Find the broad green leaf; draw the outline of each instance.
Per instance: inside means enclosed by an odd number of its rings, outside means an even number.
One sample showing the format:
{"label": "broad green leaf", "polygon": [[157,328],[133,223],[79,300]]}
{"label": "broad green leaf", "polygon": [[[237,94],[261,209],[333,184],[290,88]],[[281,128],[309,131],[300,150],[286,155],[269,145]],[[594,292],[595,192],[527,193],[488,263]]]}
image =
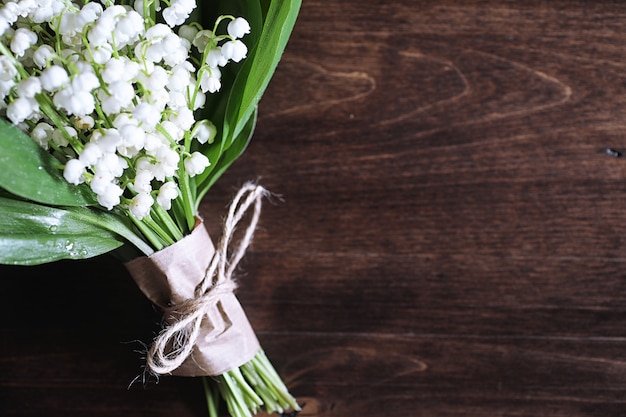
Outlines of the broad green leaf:
{"label": "broad green leaf", "polygon": [[96,204],[95,196],[87,186],[74,186],[65,180],[59,167],[59,161],[39,146],[23,132],[4,119],[0,119],[0,170],[0,187],[17,196],[41,203],[46,204],[64,206],[83,206]]}
{"label": "broad green leaf", "polygon": [[120,236],[98,225],[107,221],[105,212],[100,215],[97,211],[84,208],[75,208],[61,209],[10,198],[0,197],[0,263],[4,264],[25,265],[33,265],[46,263],[62,259],[81,259],[88,258],[109,252],[121,246],[124,242]]}

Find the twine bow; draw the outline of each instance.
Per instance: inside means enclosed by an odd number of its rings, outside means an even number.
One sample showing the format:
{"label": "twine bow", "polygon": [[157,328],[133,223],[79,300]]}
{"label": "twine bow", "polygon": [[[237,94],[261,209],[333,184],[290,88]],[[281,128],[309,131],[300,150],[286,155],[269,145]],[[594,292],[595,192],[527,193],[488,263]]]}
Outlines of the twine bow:
{"label": "twine bow", "polygon": [[[251,242],[260,214],[262,198],[268,194],[267,189],[252,183],[246,183],[238,192],[232,202],[222,228],[222,236],[210,262],[203,279],[196,288],[194,297],[173,307],[171,312],[175,319],[157,336],[148,352],[147,359],[147,364],[151,371],[157,374],[168,374],[180,366],[192,352],[200,334],[201,324],[204,319],[208,319],[207,311],[218,302],[222,296],[232,293],[237,286],[232,277],[233,272],[244,255],[247,248]],[[253,211],[249,223],[238,245],[229,258],[228,254],[228,248],[237,226],[247,212],[253,205]]]}

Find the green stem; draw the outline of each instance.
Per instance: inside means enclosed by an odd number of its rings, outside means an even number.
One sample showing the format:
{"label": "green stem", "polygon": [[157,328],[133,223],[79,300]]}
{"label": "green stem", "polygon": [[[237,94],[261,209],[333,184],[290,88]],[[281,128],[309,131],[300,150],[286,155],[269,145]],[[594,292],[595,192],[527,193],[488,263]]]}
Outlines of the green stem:
{"label": "green stem", "polygon": [[131,215],[129,217],[131,220],[140,231],[143,236],[147,239],[155,250],[158,251],[166,246],[165,242],[155,233],[151,229],[148,225],[143,222],[143,220],[139,220],[135,217]]}
{"label": "green stem", "polygon": [[201,377],[203,384],[209,417],[218,417],[218,403],[219,395],[218,391],[212,388],[210,384],[209,377]]}
{"label": "green stem", "polygon": [[246,405],[241,391],[227,372],[218,377],[220,382],[219,387],[230,414],[234,417],[252,417],[252,414]]}
{"label": "green stem", "polygon": [[175,241],[166,231],[162,226],[158,223],[149,215],[142,218],[141,222],[145,224],[154,234],[154,235],[158,237],[161,242],[163,247],[173,245]]}
{"label": "green stem", "polygon": [[255,412],[264,404],[262,400],[244,378],[239,368],[235,368],[235,369],[228,371],[229,376],[234,380],[242,394],[247,407],[252,411]]}
{"label": "green stem", "polygon": [[186,216],[184,207],[181,198],[177,198],[172,201],[172,207],[170,212],[174,219],[176,223],[180,228],[184,235],[188,234],[192,229],[188,227],[187,228],[188,224]]}
{"label": "green stem", "polygon": [[161,222],[158,224],[162,224],[165,227],[172,238],[176,241],[181,240],[184,236],[180,229],[165,209],[164,209],[157,203],[152,205],[152,210]]}
{"label": "green stem", "polygon": [[187,226],[191,231],[195,225],[194,199],[191,188],[189,183],[190,179],[185,170],[184,163],[182,157],[179,163],[179,170],[180,174],[179,179],[179,184],[181,203],[186,221],[187,221]]}
{"label": "green stem", "polygon": [[250,361],[238,368],[228,371],[217,377],[217,387],[228,408],[230,414],[234,417],[251,417],[262,408],[269,414],[274,413],[283,413],[287,410],[300,411],[301,409],[294,397],[289,393],[285,385],[265,354],[261,349]]}
{"label": "green stem", "polygon": [[300,407],[293,396],[289,393],[287,388],[267,357],[262,348],[248,364],[252,367],[248,370],[253,370],[263,381],[272,394],[273,399],[283,408],[291,408],[296,411],[300,411]]}

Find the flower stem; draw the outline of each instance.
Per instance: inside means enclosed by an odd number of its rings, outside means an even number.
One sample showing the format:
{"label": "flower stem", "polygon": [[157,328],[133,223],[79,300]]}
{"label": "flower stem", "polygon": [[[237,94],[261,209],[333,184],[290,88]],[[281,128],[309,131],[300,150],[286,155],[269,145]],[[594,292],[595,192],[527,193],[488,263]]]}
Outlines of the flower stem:
{"label": "flower stem", "polygon": [[[291,408],[295,411],[300,411],[300,407],[293,396],[288,391],[288,389],[262,349],[257,354],[247,365],[251,365],[245,370],[257,375],[262,379],[265,386],[268,389],[272,399],[276,402],[281,409],[286,409]],[[284,410],[268,410],[268,412],[276,411],[281,412]]]}
{"label": "flower stem", "polygon": [[184,164],[181,157],[181,161],[179,163],[179,171],[182,173],[179,177],[179,186],[181,194],[180,196],[181,200],[181,204],[184,212],[184,216],[187,221],[187,227],[191,230],[193,229],[195,222],[195,214],[194,209],[195,203],[191,188],[189,183],[190,181],[189,175],[186,174]]}
{"label": "flower stem", "polygon": [[220,379],[223,383],[220,385],[229,410],[234,417],[252,416],[252,413],[245,400],[242,388],[235,380],[230,372],[221,375]]}
{"label": "flower stem", "polygon": [[140,231],[143,236],[148,240],[153,248],[158,251],[165,247],[166,243],[142,220],[138,220],[135,216],[128,216],[131,220]]}
{"label": "flower stem", "polygon": [[209,377],[202,377],[203,384],[209,417],[218,417],[218,396],[219,392],[211,387],[210,384]]}
{"label": "flower stem", "polygon": [[[175,243],[174,239],[166,232],[166,230],[149,215],[144,217],[140,220],[156,235],[163,244],[163,246],[169,246]],[[133,217],[132,215],[129,217]]]}
{"label": "flower stem", "polygon": [[164,226],[167,230],[172,238],[176,241],[181,240],[184,236],[180,229],[173,220],[166,210],[161,207],[160,204],[154,204],[151,209],[161,222],[158,223]]}
{"label": "flower stem", "polygon": [[[298,413],[301,409],[294,397],[289,392],[285,385],[265,354],[262,349],[250,361],[238,368],[226,372],[216,377],[216,388],[225,402],[231,417],[251,417],[262,408],[268,413],[283,413],[289,409]],[[207,391],[207,397],[210,393],[210,386]]]}

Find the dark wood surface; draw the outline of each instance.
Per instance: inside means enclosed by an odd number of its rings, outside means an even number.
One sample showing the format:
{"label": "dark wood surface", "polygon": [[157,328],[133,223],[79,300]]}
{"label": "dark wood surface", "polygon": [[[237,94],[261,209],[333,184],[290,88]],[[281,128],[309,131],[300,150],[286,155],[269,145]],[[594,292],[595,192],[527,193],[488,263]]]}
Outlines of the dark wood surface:
{"label": "dark wood surface", "polygon": [[[266,352],[304,406],[301,416],[400,416],[457,417],[461,416],[626,416],[626,159],[607,155],[606,148],[626,149],[626,1],[321,1],[305,0],[292,39],[260,108],[260,119],[251,146],[207,197],[200,210],[217,231],[230,198],[242,183],[253,178],[283,198],[264,203],[260,226],[239,271],[239,295]],[[90,261],[64,262],[32,268],[1,267],[2,289],[0,332],[0,416],[148,416],[205,417],[200,381],[166,376],[157,384],[130,383],[140,372],[142,343],[148,343],[160,316],[137,289],[125,269],[107,255]]]}

